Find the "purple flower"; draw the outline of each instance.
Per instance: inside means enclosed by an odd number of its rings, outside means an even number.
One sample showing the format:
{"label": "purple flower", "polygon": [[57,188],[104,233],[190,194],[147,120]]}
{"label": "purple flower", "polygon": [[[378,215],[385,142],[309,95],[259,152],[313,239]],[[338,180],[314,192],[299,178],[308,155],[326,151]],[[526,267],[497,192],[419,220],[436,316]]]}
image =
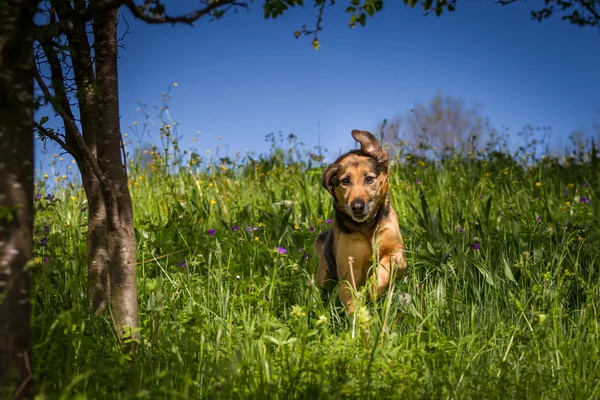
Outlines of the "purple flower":
{"label": "purple flower", "polygon": [[85,206],[81,208],[81,211],[82,213],[86,211],[86,207]]}
{"label": "purple flower", "polygon": [[208,230],[208,234],[211,236],[214,236],[215,234],[215,229],[212,228]]}
{"label": "purple flower", "polygon": [[232,230],[235,232],[237,232],[239,229],[240,228],[236,225],[232,227]]}
{"label": "purple flower", "polygon": [[541,221],[541,216],[539,216],[535,219],[538,221]]}
{"label": "purple flower", "polygon": [[34,201],[36,201],[36,202],[40,200],[42,197],[41,193],[37,193],[34,197]]}
{"label": "purple flower", "polygon": [[287,250],[285,248],[281,247],[277,247],[277,251],[281,254],[286,254]]}
{"label": "purple flower", "polygon": [[48,256],[44,256],[43,258],[43,262],[46,263],[50,260],[50,257]]}
{"label": "purple flower", "polygon": [[40,241],[40,245],[45,247],[46,246],[48,245],[48,241],[47,237],[43,237]]}
{"label": "purple flower", "polygon": [[51,193],[49,193],[45,196],[45,200],[48,200],[49,201],[53,199],[54,197],[55,196]]}
{"label": "purple flower", "polygon": [[179,267],[183,268],[187,268],[187,264],[186,260],[184,260],[180,262],[176,265]]}
{"label": "purple flower", "polygon": [[568,190],[564,189],[566,190],[563,190],[563,195],[568,195]]}
{"label": "purple flower", "polygon": [[591,201],[590,199],[585,197],[581,197],[580,200],[581,203],[590,203]]}
{"label": "purple flower", "polygon": [[51,232],[50,231],[50,227],[48,225],[44,225],[43,227],[43,231],[47,233]]}
{"label": "purple flower", "polygon": [[416,183],[417,185],[421,184],[421,179],[419,178],[416,179]]}
{"label": "purple flower", "polygon": [[478,250],[480,250],[480,245],[477,243],[473,243],[472,245],[473,249]]}
{"label": "purple flower", "polygon": [[459,233],[463,233],[464,231],[463,227],[459,227]]}
{"label": "purple flower", "polygon": [[326,220],[327,225],[328,224],[331,224],[333,222],[330,218],[329,220]]}
{"label": "purple flower", "polygon": [[250,232],[258,230],[258,228],[256,227],[248,227],[246,230],[246,232],[250,233]]}
{"label": "purple flower", "polygon": [[310,232],[314,232],[314,227],[312,226],[310,226],[309,229]]}
{"label": "purple flower", "polygon": [[584,182],[582,186],[587,188],[588,186],[589,188],[589,185],[586,181],[585,184]]}

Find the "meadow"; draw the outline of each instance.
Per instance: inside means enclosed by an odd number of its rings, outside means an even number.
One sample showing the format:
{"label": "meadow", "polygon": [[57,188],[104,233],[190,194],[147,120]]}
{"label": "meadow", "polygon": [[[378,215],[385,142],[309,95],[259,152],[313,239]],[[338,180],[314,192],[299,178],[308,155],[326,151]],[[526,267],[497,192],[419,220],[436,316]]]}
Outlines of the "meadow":
{"label": "meadow", "polygon": [[[86,214],[83,189],[75,180],[40,172],[37,179],[33,318],[35,377],[39,394],[51,399],[167,399],[220,398],[287,399],[298,398],[587,399],[600,397],[599,256],[598,166],[595,148],[567,157],[539,156],[526,147],[512,154],[503,150],[502,140],[491,141],[482,151],[459,153],[444,158],[426,157],[399,144],[393,154],[390,175],[392,203],[397,212],[407,248],[408,272],[384,298],[373,302],[365,291],[356,295],[359,306],[355,319],[348,319],[336,295],[320,291],[313,282],[317,261],[312,254],[312,243],[317,233],[328,228],[333,215],[329,196],[320,183],[325,161],[291,137],[281,141],[274,135],[270,152],[261,156],[239,153],[231,158],[182,151],[168,126],[162,125],[159,146],[152,148],[128,145],[128,163],[138,245],[138,291],[141,339],[136,353],[124,352],[125,344],[115,336],[108,318],[93,318],[87,313]],[[52,188],[47,180],[59,179]]]}

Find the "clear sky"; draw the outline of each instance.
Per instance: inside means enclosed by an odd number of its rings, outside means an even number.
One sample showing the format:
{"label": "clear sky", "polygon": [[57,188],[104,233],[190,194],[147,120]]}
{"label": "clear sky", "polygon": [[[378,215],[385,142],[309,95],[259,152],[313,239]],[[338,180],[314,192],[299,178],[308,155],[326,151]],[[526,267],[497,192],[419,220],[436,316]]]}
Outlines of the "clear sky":
{"label": "clear sky", "polygon": [[[220,154],[231,156],[237,150],[267,151],[265,135],[271,132],[293,133],[309,146],[317,145],[317,128],[320,123],[321,145],[334,152],[355,147],[349,131],[356,128],[374,130],[383,119],[408,111],[418,102],[427,102],[439,90],[483,107],[481,112],[497,127],[506,126],[516,133],[523,125],[552,126],[553,140],[566,137],[574,130],[590,126],[600,105],[600,35],[597,29],[576,27],[555,17],[541,23],[530,20],[530,10],[544,2],[523,2],[503,7],[490,0],[460,0],[456,12],[424,17],[422,9],[411,9],[399,0],[387,0],[382,11],[366,21],[366,27],[349,28],[344,1],[326,9],[320,35],[321,49],[314,51],[310,37],[294,38],[293,32],[305,24],[312,29],[318,11],[311,6],[291,9],[275,20],[264,20],[260,1],[251,3],[249,11],[240,10],[216,21],[199,20],[194,27],[149,25],[135,20],[125,8],[121,11],[130,26],[119,58],[120,100],[123,134],[134,121],[143,122],[142,113],[136,112],[138,99],[149,106],[159,105],[162,93],[175,81],[178,85],[172,92],[171,117],[181,123],[179,130],[184,136],[182,148],[195,148],[202,153],[221,144]],[[187,11],[200,4],[196,1],[166,1],[169,14]],[[197,143],[191,143],[198,129],[202,131]]]}

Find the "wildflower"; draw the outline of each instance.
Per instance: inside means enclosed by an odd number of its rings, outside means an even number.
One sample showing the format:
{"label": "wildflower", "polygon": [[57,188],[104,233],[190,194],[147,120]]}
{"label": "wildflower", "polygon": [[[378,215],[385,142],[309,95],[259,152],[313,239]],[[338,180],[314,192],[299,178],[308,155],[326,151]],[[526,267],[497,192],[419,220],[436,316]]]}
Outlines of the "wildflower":
{"label": "wildflower", "polygon": [[49,201],[53,199],[54,197],[55,196],[51,193],[50,193],[45,196],[45,200],[48,200]]}
{"label": "wildflower", "polygon": [[302,317],[306,315],[305,311],[303,310],[301,306],[297,305],[294,305],[291,310],[290,314],[294,319]]}
{"label": "wildflower", "polygon": [[587,188],[588,186],[589,188],[589,184],[586,182],[584,182],[582,186]]}
{"label": "wildflower", "polygon": [[568,188],[573,189],[575,185],[573,183],[569,183],[568,186]]}
{"label": "wildflower", "polygon": [[579,236],[578,237],[578,241],[583,241],[584,240],[583,237]]}
{"label": "wildflower", "polygon": [[178,85],[177,81],[176,83],[175,81],[173,84],[173,87],[177,87]]}
{"label": "wildflower", "polygon": [[47,263],[50,259],[50,257],[48,256],[44,256],[43,261],[45,263]]}
{"label": "wildflower", "polygon": [[76,197],[72,196],[71,199],[72,201],[76,201],[77,200]]}
{"label": "wildflower", "polygon": [[82,213],[86,211],[86,207],[84,205],[81,209],[81,211]]}
{"label": "wildflower", "polygon": [[235,232],[237,232],[239,229],[240,228],[236,225],[232,227],[232,230]]}
{"label": "wildflower", "polygon": [[314,232],[314,227],[313,226],[309,226],[309,230],[310,232]]}
{"label": "wildflower", "polygon": [[591,201],[590,199],[585,197],[581,197],[580,200],[581,203],[590,203]]}
{"label": "wildflower", "polygon": [[43,231],[46,233],[49,233],[50,231],[50,227],[48,225],[44,225],[43,227]]}
{"label": "wildflower", "polygon": [[215,230],[216,229],[212,228],[208,230],[208,234],[211,236],[214,236],[215,234]]}
{"label": "wildflower", "polygon": [[179,267],[183,268],[187,268],[187,264],[186,260],[184,260],[180,262],[176,265]]}
{"label": "wildflower", "polygon": [[46,247],[48,244],[48,239],[45,237],[43,237],[40,241],[40,245]]}
{"label": "wildflower", "polygon": [[44,179],[48,179],[49,177],[50,176],[46,173],[43,174]]}
{"label": "wildflower", "polygon": [[216,205],[216,200],[215,199],[211,199],[210,202],[210,204],[214,205],[215,203]]}
{"label": "wildflower", "polygon": [[333,221],[331,219],[327,219],[329,220],[326,220],[327,225],[328,224],[332,224]]}
{"label": "wildflower", "polygon": [[34,259],[34,263],[39,265],[40,263],[41,265],[42,261],[41,257],[35,257]]}
{"label": "wildflower", "polygon": [[41,193],[37,193],[34,197],[34,199],[36,202],[40,200],[42,196]]}
{"label": "wildflower", "polygon": [[299,229],[299,225],[297,224],[296,223],[294,227],[296,230]]}
{"label": "wildflower", "polygon": [[541,182],[536,182],[535,186],[536,184],[536,187],[541,187],[542,186]]}
{"label": "wildflower", "polygon": [[563,192],[563,195],[568,195],[568,190],[565,189]]}
{"label": "wildflower", "polygon": [[259,241],[259,237],[257,236],[255,236],[254,239],[255,241]]}
{"label": "wildflower", "polygon": [[418,177],[416,180],[416,184],[419,185],[421,184],[421,181]]}
{"label": "wildflower", "polygon": [[323,315],[321,315],[318,320],[317,319],[316,325],[322,325],[327,324],[328,320],[327,316]]}
{"label": "wildflower", "polygon": [[476,250],[480,250],[480,245],[477,243],[473,243],[472,246],[472,248]]}
{"label": "wildflower", "polygon": [[277,247],[277,251],[281,254],[286,254],[287,252],[287,250],[285,248],[281,247]]}
{"label": "wildflower", "polygon": [[464,231],[463,227],[459,227],[459,233],[463,233]]}
{"label": "wildflower", "polygon": [[535,219],[538,221],[541,221],[541,216],[539,216]]}

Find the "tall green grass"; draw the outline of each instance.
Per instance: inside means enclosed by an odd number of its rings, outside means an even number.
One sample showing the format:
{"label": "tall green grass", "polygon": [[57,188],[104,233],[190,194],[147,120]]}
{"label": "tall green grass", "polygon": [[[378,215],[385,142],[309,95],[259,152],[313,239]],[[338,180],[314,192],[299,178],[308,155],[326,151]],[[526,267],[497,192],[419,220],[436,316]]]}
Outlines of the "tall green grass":
{"label": "tall green grass", "polygon": [[[36,200],[36,242],[47,238],[47,246],[37,245],[33,303],[34,373],[39,393],[53,399],[174,398],[478,398],[557,398],[584,399],[600,397],[600,344],[599,311],[598,170],[595,156],[586,159],[546,157],[525,162],[496,150],[435,160],[400,151],[391,166],[390,182],[393,207],[397,210],[407,249],[408,273],[387,296],[377,301],[362,300],[355,321],[347,318],[335,293],[323,293],[312,284],[317,262],[312,255],[312,242],[332,217],[331,201],[321,186],[322,160],[296,146],[290,151],[276,144],[267,156],[204,159],[197,154],[178,162],[179,149],[163,145],[160,149],[132,151],[129,166],[139,253],[138,284],[141,341],[136,354],[126,353],[107,319],[89,317],[87,307],[84,193],[76,182],[59,181],[52,200]],[[48,190],[40,176],[37,189],[46,197]]]}

